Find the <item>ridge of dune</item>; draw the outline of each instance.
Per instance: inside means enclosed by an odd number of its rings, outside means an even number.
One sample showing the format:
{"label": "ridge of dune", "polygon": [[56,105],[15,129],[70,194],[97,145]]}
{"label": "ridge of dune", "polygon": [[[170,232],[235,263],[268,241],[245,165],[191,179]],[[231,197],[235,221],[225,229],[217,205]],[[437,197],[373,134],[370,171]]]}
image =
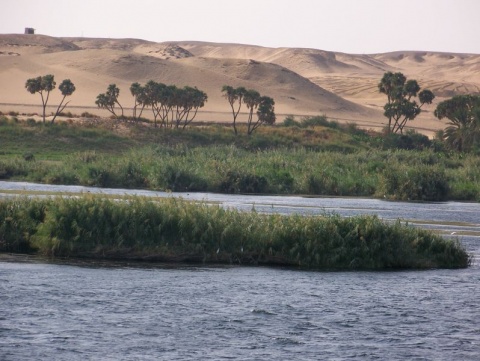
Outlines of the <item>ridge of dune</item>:
{"label": "ridge of dune", "polygon": [[[222,85],[241,86],[254,89],[275,98],[277,114],[315,115],[322,114],[345,121],[357,121],[361,126],[379,128],[386,122],[383,116],[384,95],[378,92],[377,84],[386,71],[402,72],[409,78],[417,79],[421,87],[432,89],[437,96],[435,103],[425,109],[420,118],[409,124],[419,129],[432,131],[443,127],[443,123],[433,118],[433,110],[439,101],[457,94],[480,93],[480,55],[413,51],[402,51],[380,54],[351,54],[314,49],[298,48],[272,48],[250,45],[213,43],[194,41],[166,42],[160,43],[137,39],[81,38],[58,38],[41,35],[0,34],[0,81],[4,86],[0,88],[0,110],[11,110],[12,104],[21,104],[32,107],[38,104],[38,99],[26,91],[24,85],[27,78],[49,73],[54,74],[58,84],[62,79],[70,78],[76,85],[77,90],[71,100],[71,107],[95,109],[95,98],[111,83],[116,83],[121,89],[120,101],[127,107],[133,102],[128,89],[133,82],[143,83],[153,80],[168,84],[197,86],[208,94],[209,98],[202,115],[207,120],[229,120],[229,107],[221,93]],[[52,96],[52,104],[61,97],[54,92]]]}

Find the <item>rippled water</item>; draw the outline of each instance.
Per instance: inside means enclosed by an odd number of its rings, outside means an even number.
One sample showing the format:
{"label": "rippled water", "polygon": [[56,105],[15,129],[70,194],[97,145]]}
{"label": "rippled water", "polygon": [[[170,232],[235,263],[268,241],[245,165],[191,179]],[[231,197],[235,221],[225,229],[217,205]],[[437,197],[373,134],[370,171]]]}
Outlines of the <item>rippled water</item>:
{"label": "rippled water", "polygon": [[[184,267],[168,268],[163,265],[70,263],[54,264],[39,261],[15,262],[0,261],[0,360],[261,360],[480,360],[480,266],[477,258],[480,253],[480,205],[472,203],[394,203],[377,200],[286,197],[251,197],[204,194],[181,194],[186,198],[218,202],[229,207],[286,213],[318,213],[334,211],[344,215],[374,213],[385,219],[403,218],[422,226],[434,228],[447,234],[456,232],[468,251],[476,255],[477,262],[466,270],[436,270],[416,272],[307,272],[288,269],[245,267]],[[0,182],[0,189],[6,189],[7,183]],[[170,194],[154,193],[158,196],[178,196]]]}
{"label": "rippled water", "polygon": [[294,360],[345,359],[368,360],[479,360],[480,354],[479,269],[408,272],[350,272],[328,273],[247,267],[166,269],[157,267],[143,268],[127,266],[103,267],[25,263],[0,263],[0,302],[2,311],[0,318],[0,359],[5,360],[250,360]]}

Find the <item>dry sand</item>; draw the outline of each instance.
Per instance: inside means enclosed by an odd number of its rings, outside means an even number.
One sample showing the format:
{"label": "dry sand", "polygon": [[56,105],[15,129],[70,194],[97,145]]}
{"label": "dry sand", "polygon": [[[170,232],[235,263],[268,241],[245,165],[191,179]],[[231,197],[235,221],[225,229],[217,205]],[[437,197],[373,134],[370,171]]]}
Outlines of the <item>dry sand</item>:
{"label": "dry sand", "polygon": [[[279,122],[287,115],[303,116],[324,114],[342,122],[356,122],[362,127],[379,129],[385,125],[382,108],[386,100],[384,95],[378,93],[377,84],[386,71],[400,71],[410,78],[417,79],[421,87],[432,89],[437,96],[433,105],[425,107],[425,112],[408,125],[430,135],[446,125],[433,117],[433,111],[438,102],[454,95],[480,92],[480,55],[421,52],[399,52],[382,54],[360,55],[337,53],[313,49],[269,48],[248,45],[193,42],[156,43],[135,39],[54,38],[40,35],[0,35],[0,111],[16,111],[32,113],[41,111],[39,96],[28,93],[24,86],[27,79],[41,75],[54,74],[58,85],[63,79],[71,79],[77,90],[71,98],[67,110],[78,114],[84,111],[100,115],[108,115],[94,106],[96,96],[106,90],[108,84],[115,83],[121,90],[120,100],[126,109],[134,105],[128,88],[134,82],[144,83],[150,80],[181,86],[195,86],[209,94],[208,102],[199,114],[197,119],[207,121],[231,121],[229,105],[221,95],[222,85],[241,86],[255,89],[274,98]],[[48,110],[53,111],[61,96],[59,90],[54,90],[49,102],[52,106]]]}

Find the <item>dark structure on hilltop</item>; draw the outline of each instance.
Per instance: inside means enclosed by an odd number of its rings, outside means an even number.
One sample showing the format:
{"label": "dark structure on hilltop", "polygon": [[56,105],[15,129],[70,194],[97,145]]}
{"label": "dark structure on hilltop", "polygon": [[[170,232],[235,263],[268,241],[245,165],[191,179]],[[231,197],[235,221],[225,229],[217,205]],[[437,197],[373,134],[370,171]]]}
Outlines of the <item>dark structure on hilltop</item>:
{"label": "dark structure on hilltop", "polygon": [[27,28],[29,27],[25,28],[25,34],[35,34],[35,29],[33,28]]}

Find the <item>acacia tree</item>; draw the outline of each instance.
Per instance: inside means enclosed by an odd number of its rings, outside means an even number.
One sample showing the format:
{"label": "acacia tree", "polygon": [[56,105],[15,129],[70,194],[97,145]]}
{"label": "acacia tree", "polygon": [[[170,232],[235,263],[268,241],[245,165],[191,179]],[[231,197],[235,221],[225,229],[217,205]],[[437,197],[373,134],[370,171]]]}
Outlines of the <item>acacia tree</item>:
{"label": "acacia tree", "polygon": [[43,110],[42,116],[43,118],[43,122],[45,125],[46,113],[46,107],[49,99],[50,93],[54,88],[55,90],[56,83],[54,80],[54,76],[50,74],[29,79],[26,81],[25,88],[32,94],[39,93],[41,97]]}
{"label": "acacia tree", "polygon": [[256,123],[248,122],[248,135],[251,135],[260,125],[265,124],[270,124],[270,125],[274,124],[276,120],[276,116],[274,111],[274,107],[275,103],[273,99],[267,96],[261,96],[258,102],[257,119]]}
{"label": "acacia tree", "polygon": [[[378,85],[379,91],[387,95],[387,102],[384,107],[384,114],[388,119],[388,133],[402,133],[407,121],[415,119],[421,113],[421,107],[425,104],[431,104],[435,97],[433,93],[427,89],[420,91],[420,87],[416,80],[407,80],[405,76],[399,72],[398,73],[386,72]],[[419,105],[413,98],[417,97],[418,94]]]}
{"label": "acacia tree", "polygon": [[[224,85],[222,89],[223,96],[226,98],[230,105],[232,110],[233,120],[233,125],[235,136],[237,133],[236,120],[240,111],[242,104],[243,98],[246,92],[246,88],[242,87],[233,88],[232,86]],[[235,104],[238,100],[238,106],[235,110]]]}
{"label": "acacia tree", "polygon": [[119,102],[118,99],[120,93],[120,89],[114,84],[110,84],[107,89],[107,92],[99,94],[95,103],[99,108],[105,109],[112,113],[117,119],[118,117],[115,111],[115,105],[119,106],[121,110],[121,118],[124,119],[124,113],[123,108]]}
{"label": "acacia tree", "polygon": [[447,118],[449,122],[443,133],[443,138],[449,146],[459,151],[467,151],[480,144],[480,95],[457,95],[450,99],[444,101],[438,104],[434,114],[439,119]]}

